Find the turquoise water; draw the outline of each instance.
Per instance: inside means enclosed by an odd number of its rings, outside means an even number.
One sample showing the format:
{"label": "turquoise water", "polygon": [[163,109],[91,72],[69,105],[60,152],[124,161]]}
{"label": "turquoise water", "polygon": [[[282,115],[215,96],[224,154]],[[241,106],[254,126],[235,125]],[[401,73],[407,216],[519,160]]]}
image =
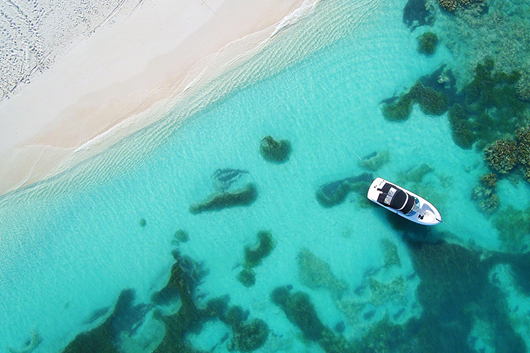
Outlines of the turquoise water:
{"label": "turquoise water", "polygon": [[[3,198],[0,213],[0,286],[0,352],[24,348],[34,331],[43,339],[33,352],[60,352],[79,334],[98,327],[109,317],[122,290],[135,289],[135,306],[120,320],[113,320],[112,345],[125,352],[152,352],[164,337],[164,326],[155,312],[176,313],[181,304],[177,298],[165,306],[154,302],[151,295],[166,286],[174,261],[173,249],[201,264],[206,273],[192,285],[195,306],[203,309],[209,299],[229,295],[229,305],[249,310],[249,320],[262,319],[270,330],[260,352],[384,351],[451,352],[526,351],[528,326],[528,285],[512,270],[527,263],[520,253],[507,255],[493,222],[476,207],[471,195],[481,175],[488,173],[482,151],[462,149],[453,142],[447,116],[426,116],[416,104],[408,121],[390,122],[384,119],[380,102],[412,87],[419,77],[430,74],[444,64],[460,66],[454,52],[440,44],[434,56],[418,55],[416,37],[427,29],[421,26],[413,32],[402,23],[404,2],[331,2],[319,5],[311,16],[298,24],[301,34],[305,29],[321,40],[307,55],[279,68],[260,68],[272,72],[205,107],[180,126],[166,129],[157,146],[122,173],[106,178],[94,178],[86,189],[74,187],[76,178],[82,178],[91,160],[60,177]],[[434,202],[446,222],[429,231],[395,223],[385,210],[366,203],[364,190],[353,190],[340,205],[325,209],[314,196],[320,185],[369,171],[363,168],[355,154],[366,156],[374,152],[390,156],[376,173],[395,181]],[[258,187],[258,199],[250,205],[192,215],[189,206],[205,199],[216,190],[212,176],[217,169],[245,170],[237,186],[249,180]],[[277,287],[288,285],[291,293],[307,293],[319,320],[337,337],[351,343],[351,347],[339,349],[307,334],[285,309],[271,302],[270,295]],[[222,320],[214,319],[184,336],[189,349],[226,353],[236,332]],[[254,245],[261,230],[269,231],[276,246],[254,269],[255,285],[246,288],[236,278],[244,266],[244,247]],[[527,209],[530,192],[529,183],[501,177],[497,190],[502,208]],[[287,163],[268,163],[260,154],[260,140],[266,135],[289,140],[293,150]],[[134,144],[143,140],[141,132],[108,151],[103,159],[112,170],[113,152],[141,148]],[[318,28],[318,19],[336,18],[336,26]],[[175,242],[175,231],[185,229],[190,241]],[[441,13],[434,30],[439,30],[452,19]],[[301,47],[314,45],[297,34]],[[429,242],[422,246],[410,241],[419,237]],[[424,163],[431,169],[417,172]],[[173,110],[167,120],[180,113]],[[479,310],[487,302],[491,309]],[[266,50],[259,62],[268,59]]]}

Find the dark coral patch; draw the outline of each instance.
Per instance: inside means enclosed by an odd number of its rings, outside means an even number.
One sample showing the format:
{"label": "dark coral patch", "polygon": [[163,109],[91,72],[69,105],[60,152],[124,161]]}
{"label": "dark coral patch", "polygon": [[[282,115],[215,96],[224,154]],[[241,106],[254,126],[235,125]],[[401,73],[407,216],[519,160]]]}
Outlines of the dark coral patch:
{"label": "dark coral patch", "polygon": [[322,323],[318,316],[314,307],[308,295],[303,292],[297,292],[291,293],[289,286],[279,286],[272,291],[270,298],[273,303],[282,309],[289,321],[294,325],[300,329],[306,339],[316,342],[328,353],[346,353],[365,352],[365,350],[359,350],[348,342],[341,334],[336,334]]}
{"label": "dark coral patch", "polygon": [[246,287],[250,287],[255,284],[255,274],[252,269],[260,264],[264,259],[270,255],[276,244],[274,239],[269,231],[260,231],[257,235],[258,239],[257,243],[251,246],[245,246],[244,251],[244,258],[245,258],[243,270],[239,273],[237,279]]}
{"label": "dark coral patch", "polygon": [[438,43],[438,38],[436,34],[432,32],[425,32],[425,33],[418,37],[418,46],[417,48],[418,52],[427,55],[432,55],[435,53]]}
{"label": "dark coral patch", "polygon": [[499,211],[499,212],[493,220],[493,225],[499,232],[499,239],[504,249],[515,252],[519,252],[528,250],[528,244],[530,244],[530,208],[528,208],[521,210],[516,209],[509,205],[508,207]]}
{"label": "dark coral patch", "polygon": [[439,0],[439,5],[444,9],[448,11],[452,12],[460,8],[468,7],[469,5],[477,3],[479,6],[480,14],[487,13],[488,9],[487,2],[483,0]]}
{"label": "dark coral patch", "polygon": [[412,31],[420,26],[431,26],[435,23],[435,18],[426,1],[424,0],[408,0],[404,8],[403,15],[403,21],[410,29]]}
{"label": "dark coral patch", "polygon": [[471,197],[475,202],[479,210],[489,217],[493,213],[498,210],[499,204],[499,198],[496,192],[496,188],[497,178],[494,173],[490,173],[482,176],[480,180],[480,185],[474,188]]}
{"label": "dark coral patch", "polygon": [[228,311],[224,317],[221,320],[227,324],[230,325],[233,331],[233,337],[228,347],[230,351],[237,350],[235,351],[249,352],[253,351],[261,347],[267,340],[270,330],[267,324],[262,319],[256,319],[248,320],[249,312],[244,310],[239,306],[233,306]]}
{"label": "dark coral patch", "polygon": [[254,271],[250,268],[243,268],[245,269],[241,270],[237,277],[238,281],[246,287],[250,287],[254,285],[256,281],[256,279]]}
{"label": "dark coral patch", "polygon": [[355,191],[361,191],[365,193],[373,179],[373,175],[370,173],[363,173],[363,174],[334,181],[321,185],[316,192],[316,197],[321,206],[328,208],[341,204],[345,201],[350,192]]}
{"label": "dark coral patch", "polygon": [[212,194],[204,201],[191,205],[189,209],[190,213],[197,214],[208,211],[216,211],[237,206],[249,206],[258,198],[258,192],[256,186],[252,183],[250,183],[241,189],[230,192],[221,192]]}
{"label": "dark coral patch", "polygon": [[117,330],[116,325],[117,322],[124,317],[127,317],[128,313],[133,306],[134,296],[134,291],[130,289],[123,291],[119,297],[116,305],[112,314],[99,326],[90,331],[79,334],[63,351],[63,353],[91,353],[95,352],[108,353],[118,353],[119,351],[116,346],[116,338],[119,331]]}
{"label": "dark coral patch", "polygon": [[182,243],[186,243],[189,239],[189,234],[184,230],[180,229],[176,231],[174,235],[174,240]]}
{"label": "dark coral patch", "polygon": [[468,119],[468,116],[462,106],[456,103],[449,111],[448,117],[451,129],[453,141],[460,147],[463,149],[471,149],[476,139],[475,133],[471,130],[471,124]]}
{"label": "dark coral patch", "polygon": [[159,319],[166,325],[166,334],[154,353],[180,352],[191,353],[199,352],[190,345],[186,337],[191,332],[198,333],[207,321],[218,319],[230,326],[233,331],[233,339],[230,345],[233,349],[245,352],[249,352],[259,348],[265,343],[270,330],[264,321],[257,319],[246,321],[250,313],[237,306],[228,308],[229,296],[224,296],[209,300],[204,309],[198,308],[195,298],[195,289],[198,283],[197,278],[192,278],[188,272],[189,266],[182,264],[183,258],[177,257],[177,261],[172,268],[171,275],[167,284],[159,293],[171,292],[175,289],[181,301],[181,306],[176,314],[165,316],[159,313]]}
{"label": "dark coral patch", "polygon": [[507,133],[512,133],[518,127],[523,125],[525,121],[525,113],[530,105],[519,100],[516,93],[516,84],[519,80],[521,76],[519,72],[515,71],[510,73],[498,72],[494,71],[495,64],[493,60],[489,58],[482,63],[477,64],[473,79],[464,87],[463,92],[465,96],[464,108],[468,119],[470,123],[470,127],[473,131],[478,141],[477,148],[482,149],[488,144],[500,138]]}
{"label": "dark coral patch", "polygon": [[282,163],[286,162],[289,158],[292,149],[291,144],[288,140],[276,140],[271,136],[266,136],[261,140],[260,147],[260,152],[263,158],[270,162],[278,163]]}
{"label": "dark coral patch", "polygon": [[[469,250],[459,245],[442,242],[434,244],[409,242],[409,250],[413,261],[413,265],[421,280],[418,290],[418,298],[425,314],[421,318],[422,326],[430,327],[432,335],[443,339],[432,341],[432,337],[427,336],[422,339],[422,344],[432,347],[421,351],[444,352],[450,352],[457,351],[468,352],[472,351],[468,344],[468,339],[474,321],[478,318],[491,324],[495,333],[495,338],[494,342],[496,351],[525,352],[526,347],[520,335],[516,333],[511,324],[499,289],[490,283],[488,275],[493,266],[504,261],[495,254],[485,260],[481,252]],[[451,340],[451,347],[445,345],[446,340]],[[461,350],[455,349],[461,346]]]}
{"label": "dark coral patch", "polygon": [[443,114],[447,111],[448,107],[448,97],[443,93],[439,92],[434,89],[430,87],[425,87],[421,82],[418,82],[410,89],[409,93],[416,103],[417,102],[419,104],[420,108],[424,114],[438,116]]}
{"label": "dark coral patch", "polygon": [[463,149],[470,149],[472,146],[481,151],[485,146],[527,124],[526,118],[530,104],[518,98],[518,88],[523,76],[517,71],[507,73],[494,70],[496,64],[490,57],[475,66],[473,78],[459,92],[456,83],[456,79],[450,70],[445,70],[443,66],[429,75],[421,77],[417,83],[407,91],[399,95],[382,101],[382,113],[386,120],[393,121],[403,121],[409,118],[414,103],[418,103],[422,112],[428,115],[441,115],[450,107],[448,116],[454,142]]}
{"label": "dark coral patch", "polygon": [[410,116],[414,102],[413,97],[407,94],[405,94],[400,96],[397,100],[393,101],[394,102],[384,104],[382,109],[383,115],[387,120],[392,121],[402,121],[407,120]]}
{"label": "dark coral patch", "polygon": [[516,139],[518,143],[517,152],[518,157],[518,161],[521,165],[524,173],[527,180],[530,181],[530,126],[525,126],[517,129],[515,133]]}
{"label": "dark coral patch", "polygon": [[262,260],[266,257],[271,253],[275,246],[275,242],[272,235],[269,231],[261,231],[257,233],[258,239],[258,243],[253,246],[246,246],[244,252],[245,250],[245,262],[247,267],[254,267],[260,264]]}
{"label": "dark coral patch", "polygon": [[317,315],[316,311],[307,294],[302,292],[291,293],[284,285],[276,288],[271,294],[271,298],[272,302],[283,310],[288,319],[300,329],[306,338],[313,341],[317,341],[321,339],[326,328]]}
{"label": "dark coral patch", "polygon": [[423,113],[429,115],[441,115],[447,111],[448,107],[448,97],[443,93],[437,91],[430,87],[425,87],[419,80],[408,92],[400,96],[397,101],[383,105],[382,111],[385,118],[390,121],[400,121],[407,120],[412,112],[412,107],[414,103],[418,103]]}
{"label": "dark coral patch", "polygon": [[506,174],[516,166],[517,162],[517,143],[514,141],[502,139],[486,147],[484,154],[484,159],[492,169],[496,171],[501,174]]}

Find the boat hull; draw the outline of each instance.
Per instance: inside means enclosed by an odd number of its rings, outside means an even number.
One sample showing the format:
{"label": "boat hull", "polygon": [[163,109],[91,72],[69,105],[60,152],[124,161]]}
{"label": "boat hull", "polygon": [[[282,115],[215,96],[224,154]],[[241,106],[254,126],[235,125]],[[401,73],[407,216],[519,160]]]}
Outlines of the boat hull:
{"label": "boat hull", "polygon": [[[443,221],[439,212],[430,202],[429,202],[423,198],[395,184],[391,183],[384,179],[380,178],[375,178],[368,191],[367,196],[369,200],[386,209],[400,216],[418,224],[430,226],[438,224]],[[386,184],[392,185],[392,187],[403,191],[407,194],[417,199],[417,207],[412,211],[406,214],[394,208],[388,206],[377,200],[381,198],[383,186]]]}

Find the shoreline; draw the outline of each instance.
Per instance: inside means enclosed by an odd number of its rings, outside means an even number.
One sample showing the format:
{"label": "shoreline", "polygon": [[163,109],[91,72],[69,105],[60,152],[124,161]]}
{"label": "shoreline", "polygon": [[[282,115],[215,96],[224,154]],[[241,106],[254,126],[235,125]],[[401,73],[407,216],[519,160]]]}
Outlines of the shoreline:
{"label": "shoreline", "polygon": [[[283,23],[288,16],[303,6],[304,0],[264,0],[249,5],[241,0],[221,0],[205,2],[190,0],[176,6],[168,0],[156,3],[144,1],[131,15],[103,27],[86,40],[76,44],[48,70],[38,76],[12,97],[0,103],[0,125],[4,134],[0,147],[0,160],[4,167],[0,179],[0,196],[60,173],[163,117],[164,105],[193,86],[196,90],[202,85],[195,83],[206,71],[215,78],[241,56],[257,48],[289,23]],[[212,63],[216,65],[216,70],[210,69]],[[160,114],[148,114],[157,110]]]}

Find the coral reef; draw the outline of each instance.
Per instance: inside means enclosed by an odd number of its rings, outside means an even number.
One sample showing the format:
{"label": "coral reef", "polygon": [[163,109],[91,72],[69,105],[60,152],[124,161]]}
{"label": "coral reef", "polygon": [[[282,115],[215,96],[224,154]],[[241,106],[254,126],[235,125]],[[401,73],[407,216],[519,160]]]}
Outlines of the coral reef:
{"label": "coral reef", "polygon": [[530,125],[518,128],[515,133],[515,136],[518,143],[517,149],[517,153],[518,161],[522,166],[526,179],[530,182]]}
{"label": "coral reef", "polygon": [[486,2],[483,0],[439,0],[439,5],[444,9],[451,12],[456,10],[457,8],[467,6],[476,2]]}
{"label": "coral reef", "polygon": [[340,321],[334,326],[334,330],[339,333],[343,333],[346,327],[344,321]]}
{"label": "coral reef", "polygon": [[[493,334],[492,341],[494,351],[526,352],[526,346],[519,333],[515,331],[498,287],[490,282],[489,275],[492,269],[499,264],[507,264],[512,268],[517,282],[524,284],[524,290],[530,292],[529,277],[530,254],[519,254],[515,256],[501,253],[486,253],[470,250],[458,245],[444,242],[430,243],[408,241],[408,245],[413,266],[419,278],[418,299],[423,310],[420,317],[411,319],[402,325],[393,324],[388,316],[378,322],[359,339],[348,341],[340,334],[336,334],[322,323],[308,295],[302,292],[292,292],[290,286],[280,286],[273,290],[270,296],[272,302],[282,309],[289,321],[301,330],[305,338],[319,344],[325,352],[357,353],[366,352],[415,352],[436,353],[473,352],[474,348],[469,339],[474,323],[479,320],[491,326]],[[388,283],[369,277],[366,284],[372,294],[371,300],[377,305],[405,297],[404,288],[405,279],[399,276]],[[347,317],[346,308],[357,313],[364,303],[352,301],[348,302],[343,297],[336,305]],[[343,331],[344,327],[338,327],[337,332]],[[364,316],[373,314],[367,312]]]}
{"label": "coral reef", "polygon": [[230,168],[225,168],[223,169],[218,169],[213,173],[212,178],[213,182],[213,186],[216,191],[223,192],[227,191],[233,184],[241,180],[242,177],[249,174],[249,172],[245,170],[234,169]]}
{"label": "coral reef", "polygon": [[441,115],[447,111],[449,99],[447,95],[432,88],[424,86],[422,82],[418,81],[407,93],[401,95],[396,101],[384,104],[382,110],[384,117],[390,121],[402,121],[408,119],[412,110],[412,105],[417,102],[422,112],[427,115],[432,115],[437,116]]}
{"label": "coral reef", "polygon": [[174,235],[174,240],[178,241],[180,243],[185,243],[189,240],[189,236],[187,232],[184,230],[180,229],[176,231]]}
{"label": "coral reef", "polygon": [[238,275],[237,279],[246,287],[249,287],[255,284],[255,274],[252,269],[260,264],[264,258],[270,255],[276,244],[274,239],[269,231],[261,231],[257,233],[258,241],[254,246],[245,246],[244,251],[244,267]]}
{"label": "coral reef", "polygon": [[268,325],[263,320],[255,319],[248,321],[249,312],[244,310],[239,306],[232,306],[226,313],[226,315],[219,315],[220,319],[231,327],[233,331],[233,338],[227,347],[229,351],[251,352],[263,346],[268,337],[270,331]]}
{"label": "coral reef", "polygon": [[436,70],[429,74],[420,77],[418,81],[422,83],[424,87],[428,87],[442,94],[447,97],[448,102],[455,103],[459,102],[462,98],[462,94],[459,93],[459,89],[457,86],[457,80],[453,73],[452,69],[448,69],[446,65],[442,65]]}
{"label": "coral reef", "polygon": [[443,93],[439,92],[434,89],[430,87],[425,87],[421,82],[417,82],[410,90],[409,93],[414,100],[414,101],[418,103],[422,112],[427,115],[431,115],[438,116],[443,114],[447,111],[448,107],[448,97]]}
{"label": "coral reef", "polygon": [[488,187],[493,188],[496,186],[497,182],[497,178],[495,174],[493,173],[488,173],[490,174],[486,174],[481,177],[480,181],[484,186]]}
{"label": "coral reef", "polygon": [[501,139],[486,147],[484,153],[484,159],[492,169],[496,171],[501,174],[506,174],[516,166],[517,162],[517,143],[514,141]]}
{"label": "coral reef", "polygon": [[[453,104],[462,100],[462,96],[458,91],[455,77],[450,69],[446,70],[445,65],[443,65],[431,74],[420,77],[417,83],[410,89],[406,93],[402,93],[399,97],[393,97],[382,101],[383,105],[382,108],[383,114],[386,119],[392,121],[399,121],[408,119],[410,115],[414,103],[420,103],[420,107],[426,114],[439,115],[444,113],[447,108],[448,103]],[[430,101],[435,104],[430,107]]]}
{"label": "coral reef", "polygon": [[439,0],[439,3],[441,7],[449,11],[453,11],[456,9],[457,5],[457,0]]}
{"label": "coral reef", "polygon": [[268,325],[262,320],[258,319],[254,319],[247,323],[245,322],[232,326],[233,332],[233,338],[228,347],[229,351],[251,352],[263,346],[267,339],[270,331]]}
{"label": "coral reef", "polygon": [[435,170],[426,163],[422,163],[421,165],[417,166],[411,168],[405,172],[400,172],[398,175],[398,180],[400,184],[403,184],[411,182],[416,183],[422,183],[424,177]]}
{"label": "coral reef", "polygon": [[[250,352],[262,346],[268,337],[269,331],[268,326],[262,320],[254,319],[247,322],[249,313],[238,306],[228,308],[229,296],[215,298],[208,301],[204,309],[199,308],[195,302],[195,289],[200,278],[194,278],[189,274],[190,262],[197,264],[193,259],[180,257],[175,253],[176,262],[172,267],[170,279],[165,287],[155,295],[159,297],[176,290],[181,302],[179,310],[173,315],[165,316],[159,313],[159,319],[166,325],[166,334],[154,353],[182,352],[187,353],[197,352],[186,339],[186,335],[191,332],[199,332],[204,323],[210,320],[218,319],[230,326],[233,332],[233,338],[228,347],[245,352]],[[203,270],[202,277],[207,273]]]}
{"label": "coral reef", "polygon": [[202,263],[199,263],[187,256],[182,256],[178,250],[174,250],[172,254],[176,261],[171,270],[171,275],[165,287],[151,296],[152,302],[159,305],[164,305],[174,300],[178,297],[182,299],[183,291],[186,290],[185,296],[190,297],[190,302],[193,295],[193,291],[203,277],[207,275],[208,271],[204,267]]}
{"label": "coral reef", "polygon": [[477,208],[487,216],[489,216],[494,213],[498,209],[499,205],[499,198],[496,192],[496,187],[497,179],[494,173],[490,173],[482,176],[480,180],[480,185],[474,188],[472,192],[471,199],[476,202]]}
{"label": "coral reef", "polygon": [[393,317],[394,321],[398,320],[405,311],[410,311],[409,304],[409,297],[407,294],[410,290],[411,285],[415,286],[415,281],[410,279],[406,280],[401,274],[389,277],[389,268],[396,265],[390,263],[396,260],[393,259],[380,268],[376,269],[372,268],[366,272],[360,285],[353,293],[346,293],[335,301],[337,307],[345,316],[350,325],[362,331],[367,331],[383,318],[388,316],[394,311]]}
{"label": "coral reef", "polygon": [[258,243],[253,246],[245,246],[244,253],[245,251],[245,267],[254,267],[260,264],[262,260],[266,257],[270,255],[275,246],[275,242],[270,232],[268,231],[260,231],[257,235],[258,239]]}
{"label": "coral reef", "polygon": [[109,312],[111,308],[109,307],[105,307],[98,309],[94,310],[87,320],[84,321],[84,324],[91,324],[98,320],[104,316]]}
{"label": "coral reef", "polygon": [[404,343],[407,339],[404,327],[393,324],[386,318],[376,324],[374,328],[364,337],[360,341],[355,343],[357,352],[379,352],[383,353],[400,352],[408,352],[423,351],[422,348],[410,349],[406,343]]}
{"label": "coral reef", "polygon": [[418,45],[417,49],[419,53],[425,54],[428,55],[432,55],[435,53],[438,43],[438,38],[436,34],[432,32],[426,32],[419,36],[418,39]]}
{"label": "coral reef", "polygon": [[189,209],[190,213],[197,214],[207,211],[218,211],[227,208],[238,206],[249,206],[258,198],[258,192],[256,187],[252,182],[242,188],[231,192],[217,192],[211,195],[206,200],[191,205]]}
{"label": "coral reef", "polygon": [[530,246],[530,208],[523,210],[514,209],[512,206],[508,206],[508,207],[500,211],[494,219],[493,222],[494,227],[499,231],[499,239],[504,249],[515,252],[526,251]]}
{"label": "coral reef", "polygon": [[396,121],[406,120],[410,115],[414,103],[418,103],[425,114],[434,115],[442,115],[450,105],[448,117],[454,142],[463,149],[469,149],[475,146],[477,150],[481,150],[487,145],[511,133],[518,127],[527,124],[527,117],[530,111],[530,104],[517,99],[516,85],[520,80],[521,75],[518,71],[506,72],[496,69],[497,65],[492,58],[486,58],[483,63],[476,64],[472,78],[459,92],[456,86],[456,80],[451,70],[445,70],[443,66],[430,75],[421,77],[417,83],[406,92],[395,98],[383,100],[382,111],[384,116],[387,120]]}
{"label": "coral reef", "polygon": [[369,287],[371,291],[371,296],[370,303],[375,306],[381,305],[390,301],[397,302],[402,302],[404,297],[406,286],[405,280],[400,275],[388,283],[384,283],[373,278],[369,278]]}
{"label": "coral reef", "polygon": [[349,193],[353,191],[361,191],[365,192],[368,188],[373,179],[373,175],[370,173],[364,173],[359,175],[327,183],[320,186],[316,192],[316,197],[321,206],[328,208],[338,205],[344,202]]}
{"label": "coral reef", "polygon": [[[358,327],[360,313],[365,309],[366,305],[366,301],[361,299],[357,296],[348,295],[342,297],[335,302],[337,309],[343,313],[346,318],[348,323],[354,327]],[[364,285],[360,288],[364,289],[365,287]],[[357,289],[356,295],[358,291]]]}
{"label": "coral reef", "polygon": [[386,103],[383,105],[382,112],[386,120],[391,121],[403,121],[408,119],[412,111],[412,108],[414,101],[411,95],[407,94],[403,94],[396,100],[392,102]]}
{"label": "coral reef", "polygon": [[516,141],[509,139],[500,139],[489,145],[485,148],[484,159],[490,168],[503,175],[507,174],[519,165],[526,179],[530,182],[530,126],[521,126],[515,132]]}
{"label": "coral reef", "polygon": [[358,163],[359,167],[367,168],[371,171],[376,171],[389,162],[389,154],[388,150],[384,150],[380,152],[374,152],[364,157]]}
{"label": "coral reef", "polygon": [[383,252],[385,267],[390,267],[394,266],[401,267],[401,261],[398,254],[396,244],[392,241],[387,238],[382,238],[379,244],[382,251]]}
{"label": "coral reef", "polygon": [[530,166],[530,125],[518,128],[515,133],[515,136],[518,143],[518,158],[519,162],[525,166]]}
{"label": "coral reef", "polygon": [[63,353],[91,353],[95,352],[108,353],[117,353],[120,351],[116,348],[115,339],[117,333],[114,327],[114,324],[117,319],[122,316],[127,315],[127,311],[131,308],[135,295],[133,289],[123,290],[119,297],[113,312],[105,321],[104,323],[90,331],[79,334],[73,341],[69,343],[63,351]]}
{"label": "coral reef", "polygon": [[465,111],[463,107],[459,104],[455,104],[449,109],[448,118],[451,129],[453,141],[457,145],[463,149],[471,149],[476,139],[475,133],[471,130],[471,125],[468,119],[468,116]]}
{"label": "coral reef", "polygon": [[466,95],[466,103],[469,104],[477,103],[481,107],[490,108],[496,106],[500,110],[507,102],[500,100],[507,94],[511,96],[509,100],[517,106],[522,106],[513,98],[516,98],[514,85],[518,80],[520,75],[516,70],[510,74],[499,72],[494,73],[495,62],[490,58],[486,58],[483,64],[479,63],[475,68],[474,77],[464,88],[464,92]]}
{"label": "coral reef", "polygon": [[270,295],[271,301],[282,309],[289,321],[301,330],[305,338],[311,341],[317,342],[327,353],[342,353],[355,352],[347,340],[341,335],[335,335],[330,329],[326,327],[318,317],[316,311],[307,294],[303,292],[299,292],[291,293],[287,286],[281,286],[274,289]]}
{"label": "coral reef", "polygon": [[286,162],[289,158],[292,149],[291,144],[288,140],[276,140],[271,136],[266,136],[261,140],[260,147],[260,152],[263,158],[269,162],[282,163]]}
{"label": "coral reef", "polygon": [[[403,325],[392,324],[388,316],[378,322],[359,340],[349,343],[349,347],[354,347],[351,352],[424,352],[428,353],[473,352],[473,344],[468,341],[474,322],[479,319],[491,325],[493,334],[494,351],[526,352],[526,346],[520,335],[514,330],[501,295],[497,287],[490,283],[488,275],[493,267],[500,263],[507,263],[523,276],[518,280],[524,283],[528,278],[529,254],[521,255],[517,258],[500,253],[493,253],[486,257],[482,252],[472,251],[458,245],[443,242],[433,243],[424,243],[408,242],[409,249],[415,270],[421,281],[418,290],[418,299],[423,309],[421,317],[411,319]],[[383,293],[380,297],[383,301],[386,294],[393,294],[385,289],[379,291],[379,283],[372,282],[372,291]],[[400,282],[396,281],[397,289]]]}
{"label": "coral reef", "polygon": [[291,293],[289,289],[285,286],[275,288],[271,294],[271,301],[282,309],[286,315],[288,319],[300,329],[306,338],[312,341],[317,341],[321,339],[326,328],[317,315],[313,305],[306,293],[300,292]]}
{"label": "coral reef", "polygon": [[346,283],[342,280],[337,279],[333,273],[328,263],[318,257],[306,248],[304,248],[299,253],[297,257],[298,268],[299,272],[300,282],[310,288],[314,289],[322,287],[327,289],[336,297],[340,296],[347,288]]}
{"label": "coral reef", "polygon": [[139,224],[141,228],[142,226],[142,228],[146,226],[147,224],[146,220],[143,218],[141,220],[140,218]]}
{"label": "coral reef", "polygon": [[[495,57],[497,70],[501,72],[510,72],[514,70],[522,70],[529,71],[530,63],[524,53],[530,52],[530,28],[528,24],[528,4],[524,1],[480,1],[462,11],[457,11],[454,16],[444,17],[445,21],[439,21],[437,34],[451,52],[456,61],[454,66],[455,74],[459,77],[463,78],[471,75],[476,63],[481,62],[487,57]],[[457,0],[449,0],[451,4]]]}
{"label": "coral reef", "polygon": [[521,77],[517,83],[516,86],[516,91],[517,97],[521,100],[526,102],[530,102],[530,74],[525,72]]}
{"label": "coral reef", "polygon": [[254,285],[256,280],[255,276],[255,272],[250,268],[243,268],[245,269],[241,270],[237,277],[238,281],[246,287],[250,287]]}
{"label": "coral reef", "polygon": [[[518,352],[527,351],[524,342],[512,327],[501,296],[497,288],[490,283],[488,275],[492,267],[501,261],[497,256],[491,256],[486,260],[481,252],[469,250],[459,245],[442,242],[434,244],[409,242],[409,249],[414,267],[421,281],[418,290],[418,299],[424,311],[422,317],[416,322],[408,325],[407,330],[414,332],[413,328],[423,327],[410,342],[421,343],[421,352],[452,352],[456,351],[471,352],[468,342],[469,333],[476,318],[489,322],[495,330],[495,351],[505,351],[506,347],[510,347],[509,351]],[[446,346],[447,339],[451,341],[451,347]]]}
{"label": "coral reef", "polygon": [[[522,253],[497,253],[493,254],[493,258],[497,263],[501,263],[508,264],[511,270],[511,272],[519,290],[526,296],[529,297],[530,295],[530,252],[526,252]],[[530,216],[530,209],[527,209],[526,213]],[[528,222],[526,225],[528,226]]]}
{"label": "coral reef", "polygon": [[175,283],[179,288],[179,295],[182,291],[181,299],[182,305],[176,314],[169,316],[160,316],[159,319],[164,322],[166,328],[166,332],[162,341],[153,353],[180,352],[191,353],[196,351],[186,340],[187,333],[193,331],[199,331],[204,322],[212,318],[211,313],[207,308],[203,312],[197,308],[194,301],[191,288],[187,282],[186,278],[176,275],[180,278],[174,278],[180,283]]}
{"label": "coral reef", "polygon": [[420,26],[431,26],[435,23],[435,18],[431,10],[429,5],[426,0],[408,0],[404,8],[403,15],[403,21],[410,29],[412,31]]}

